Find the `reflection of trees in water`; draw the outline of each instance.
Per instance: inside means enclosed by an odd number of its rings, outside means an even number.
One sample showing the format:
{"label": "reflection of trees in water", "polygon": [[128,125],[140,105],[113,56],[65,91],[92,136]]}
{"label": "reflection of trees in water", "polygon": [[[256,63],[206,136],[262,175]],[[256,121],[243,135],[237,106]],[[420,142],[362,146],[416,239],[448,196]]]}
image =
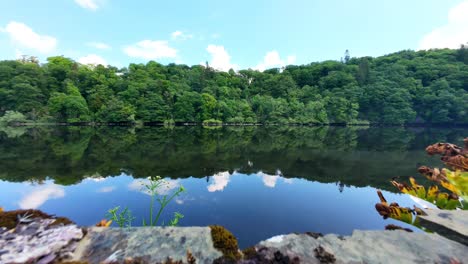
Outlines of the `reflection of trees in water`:
{"label": "reflection of trees in water", "polygon": [[27,128],[25,127],[20,127],[6,126],[0,125],[0,133],[2,133],[3,132],[6,136],[8,138],[15,138],[19,137],[23,135],[27,132]]}
{"label": "reflection of trees in water", "polygon": [[0,133],[0,162],[1,179],[10,181],[43,180],[48,176],[60,184],[73,184],[79,182],[86,175],[100,174],[106,176],[119,175],[123,172],[139,177],[157,175],[179,178],[192,176],[201,178],[222,171],[253,173],[260,171],[270,174],[275,174],[277,169],[281,169],[284,177],[296,177],[323,182],[338,182],[344,185],[365,186],[369,185],[385,189],[392,189],[387,181],[395,175],[406,176],[413,175],[417,166],[416,162],[433,163],[423,152],[424,146],[437,141],[445,141],[458,142],[463,136],[463,130],[449,129],[414,130],[402,128],[374,128],[366,129],[335,127],[275,127],[226,127],[221,129],[211,130],[195,127],[176,127],[169,129],[157,127],[131,128],[114,127],[86,128],[36,128],[18,137],[10,138],[4,133]]}

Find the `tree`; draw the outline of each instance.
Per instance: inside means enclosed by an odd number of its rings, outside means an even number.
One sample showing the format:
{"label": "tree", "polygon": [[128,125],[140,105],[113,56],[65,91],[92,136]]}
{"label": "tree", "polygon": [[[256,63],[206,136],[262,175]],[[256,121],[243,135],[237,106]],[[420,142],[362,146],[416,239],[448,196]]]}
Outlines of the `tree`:
{"label": "tree", "polygon": [[131,122],[135,121],[135,117],[136,111],[134,107],[130,105],[127,105],[115,97],[113,97],[104,103],[96,114],[96,120],[103,122]]}
{"label": "tree", "polygon": [[59,121],[72,122],[91,121],[90,114],[86,101],[79,91],[77,87],[70,82],[66,83],[66,93],[57,92],[53,93],[48,103],[48,107],[51,114],[55,116]]}
{"label": "tree", "polygon": [[202,95],[201,114],[201,119],[203,120],[216,119],[218,107],[217,106],[217,100],[211,95],[207,93],[203,93]]}

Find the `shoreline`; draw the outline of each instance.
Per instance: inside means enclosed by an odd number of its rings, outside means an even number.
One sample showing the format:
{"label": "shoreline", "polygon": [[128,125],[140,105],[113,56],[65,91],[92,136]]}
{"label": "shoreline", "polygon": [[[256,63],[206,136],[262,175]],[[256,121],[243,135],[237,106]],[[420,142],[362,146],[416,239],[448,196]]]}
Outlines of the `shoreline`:
{"label": "shoreline", "polygon": [[425,128],[468,128],[468,123],[412,123],[402,124],[380,123],[371,123],[367,124],[353,123],[349,124],[343,123],[308,123],[304,124],[298,123],[232,123],[210,124],[205,124],[202,122],[177,122],[169,124],[161,122],[76,122],[72,123],[64,122],[48,122],[42,123],[26,122],[24,123],[15,123],[4,125],[11,127],[23,127],[46,126],[56,126],[61,127],[65,126],[76,127],[93,127],[106,126],[113,127],[111,126],[130,127],[140,126],[151,127],[185,127],[183,126],[192,127],[196,126],[205,127],[258,127],[279,126],[302,127],[364,127],[362,128],[371,127],[392,127]]}

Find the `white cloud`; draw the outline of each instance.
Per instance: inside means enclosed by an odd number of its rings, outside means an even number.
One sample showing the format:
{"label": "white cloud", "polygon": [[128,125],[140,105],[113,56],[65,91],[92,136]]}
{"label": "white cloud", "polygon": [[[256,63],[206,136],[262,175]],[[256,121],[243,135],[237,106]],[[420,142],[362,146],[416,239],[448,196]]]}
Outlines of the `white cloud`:
{"label": "white cloud", "polygon": [[78,61],[80,63],[86,65],[91,65],[95,66],[100,65],[107,66],[108,64],[106,60],[99,56],[95,54],[91,54],[84,57],[79,58]]}
{"label": "white cloud", "polygon": [[296,61],[297,57],[295,55],[291,55],[287,57],[287,65],[291,65],[296,63]]}
{"label": "white cloud", "polygon": [[171,34],[171,38],[174,40],[186,40],[194,38],[192,34],[186,34],[181,31],[176,31]]}
{"label": "white cloud", "polygon": [[454,49],[459,48],[461,44],[466,44],[468,41],[468,0],[466,0],[451,9],[448,14],[448,22],[444,25],[436,28],[432,31],[424,36],[420,42],[418,49],[421,50],[425,50],[437,48],[449,48]]}
{"label": "white cloud", "polygon": [[144,40],[135,44],[124,47],[124,52],[130,57],[147,59],[149,60],[154,59],[169,58],[173,58],[177,57],[177,50],[169,46],[168,41],[162,41]]}
{"label": "white cloud", "polygon": [[31,49],[41,53],[49,53],[55,50],[57,43],[56,38],[49,36],[45,35],[41,35],[35,32],[28,26],[22,23],[14,21],[10,21],[6,26],[3,31],[7,33],[15,44],[23,48]]}
{"label": "white cloud", "polygon": [[111,49],[111,46],[105,43],[99,42],[89,42],[87,43],[86,44],[86,45],[94,48],[104,50]]}
{"label": "white cloud", "polygon": [[283,67],[287,65],[294,64],[296,61],[296,56],[293,55],[287,56],[286,61],[282,59],[281,58],[278,52],[279,51],[274,50],[267,52],[267,53],[264,58],[263,61],[258,64],[255,68],[256,70],[263,71],[270,68],[279,68]]}
{"label": "white cloud", "polygon": [[75,0],[75,2],[83,8],[94,11],[98,9],[99,7],[95,0]]}
{"label": "white cloud", "polygon": [[39,207],[44,204],[47,200],[61,198],[65,196],[65,192],[63,188],[56,185],[48,185],[46,186],[42,186],[34,190],[24,197],[19,203],[19,207],[22,209],[35,209]]}
{"label": "white cloud", "polygon": [[224,171],[226,172],[220,172],[212,176],[213,180],[213,181],[207,188],[209,192],[212,192],[221,191],[228,185],[231,175],[228,171]]}
{"label": "white cloud", "polygon": [[210,66],[214,68],[215,69],[223,71],[227,71],[231,69],[238,70],[239,66],[231,63],[231,57],[227,52],[223,46],[209,45],[206,50],[210,53],[211,57]]}

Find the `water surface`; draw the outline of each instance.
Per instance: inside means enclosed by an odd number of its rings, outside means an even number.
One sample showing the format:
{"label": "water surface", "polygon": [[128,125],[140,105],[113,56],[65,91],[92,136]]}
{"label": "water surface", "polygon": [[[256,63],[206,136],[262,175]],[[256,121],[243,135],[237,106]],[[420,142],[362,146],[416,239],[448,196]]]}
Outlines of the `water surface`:
{"label": "water surface", "polygon": [[[133,225],[141,225],[142,217],[148,217],[149,197],[141,185],[147,177],[159,175],[166,178],[169,184],[163,193],[171,193],[182,184],[188,191],[171,203],[162,217],[167,223],[176,210],[185,216],[179,224],[183,226],[202,226],[217,224],[225,226],[236,235],[242,248],[278,234],[307,231],[348,235],[355,229],[381,230],[390,223],[406,226],[391,219],[384,220],[373,208],[378,201],[377,189],[384,190],[385,197],[404,206],[413,206],[414,202],[405,195],[401,195],[388,181],[395,177],[416,176],[419,165],[442,166],[437,157],[428,157],[424,151],[425,146],[438,141],[461,143],[466,130],[460,129],[351,128],[333,127],[256,127],[209,129],[197,127],[176,127],[171,129],[160,127],[128,128],[104,128],[67,128],[4,129],[0,134],[0,205],[6,209],[37,208],[53,214],[69,217],[81,225],[93,225],[103,218],[107,210],[116,206],[128,207],[136,218]],[[428,183],[421,177],[417,177],[421,183]]]}

